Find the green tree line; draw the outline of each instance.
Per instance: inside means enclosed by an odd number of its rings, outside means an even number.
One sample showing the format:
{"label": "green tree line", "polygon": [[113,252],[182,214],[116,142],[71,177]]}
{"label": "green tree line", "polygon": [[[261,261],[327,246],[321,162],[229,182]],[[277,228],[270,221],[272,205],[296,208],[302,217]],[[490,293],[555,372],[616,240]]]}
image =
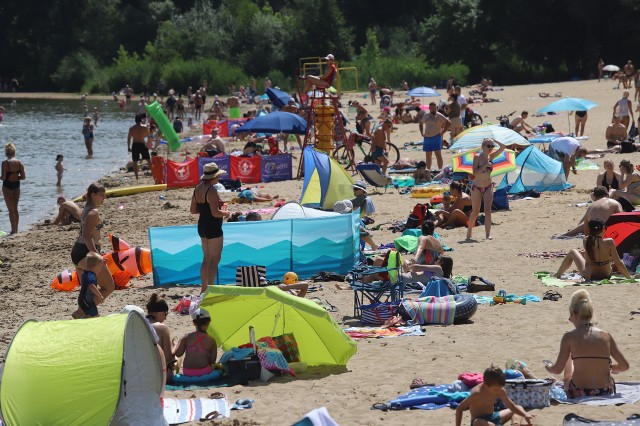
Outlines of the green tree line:
{"label": "green tree line", "polygon": [[[640,3],[636,0],[536,0],[440,0],[436,1],[324,0],[53,0],[46,2],[25,0],[0,2],[0,78],[4,83],[16,77],[25,91],[81,91],[105,94],[129,84],[136,90],[156,91],[159,81],[182,92],[206,79],[213,93],[225,93],[230,83],[246,84],[252,76],[260,80],[267,76],[284,90],[293,88],[300,58],[335,54],[340,66],[357,66],[360,87],[365,86],[369,77],[374,77],[378,83],[397,87],[403,79],[411,85],[439,85],[453,73],[461,83],[474,83],[487,76],[500,85],[590,78],[594,76],[598,59],[619,65],[634,57],[632,47],[640,43],[640,34],[634,27],[640,13]],[[347,86],[354,86],[353,75],[345,73],[343,77]]]}

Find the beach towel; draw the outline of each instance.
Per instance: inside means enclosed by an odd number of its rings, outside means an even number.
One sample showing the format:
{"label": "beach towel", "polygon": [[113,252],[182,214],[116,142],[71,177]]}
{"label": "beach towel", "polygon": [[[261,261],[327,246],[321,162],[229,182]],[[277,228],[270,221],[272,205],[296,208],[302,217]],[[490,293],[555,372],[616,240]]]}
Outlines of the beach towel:
{"label": "beach towel", "polygon": [[598,170],[599,168],[597,164],[589,160],[582,158],[578,159],[576,159],[576,170]]}
{"label": "beach towel", "polygon": [[193,421],[197,421],[203,418],[208,414],[216,411],[220,414],[218,418],[230,418],[230,406],[225,398],[214,399],[202,398],[184,399],[164,398],[163,403],[164,419],[171,425],[179,424]]}
{"label": "beach towel", "polygon": [[309,412],[299,421],[292,426],[339,426],[331,417],[327,411],[326,407],[320,407]]}
{"label": "beach towel", "polygon": [[373,338],[386,338],[404,336],[426,336],[425,332],[417,325],[415,326],[389,327],[390,328],[374,327],[350,327],[344,330],[347,335],[354,339]]}
{"label": "beach towel", "polygon": [[568,251],[546,251],[544,252],[522,253],[516,255],[519,256],[531,258],[548,259],[563,258],[567,255]]}
{"label": "beach towel", "polygon": [[450,325],[454,323],[455,309],[455,302],[453,296],[438,297],[429,296],[418,299],[404,299],[401,303],[405,310],[411,317],[413,323],[422,325],[429,324],[437,324]]}
{"label": "beach towel", "polygon": [[164,387],[166,391],[193,390],[208,389],[222,387],[234,386],[240,383],[239,379],[231,377],[223,376],[219,379],[200,383],[178,384],[168,384]]}
{"label": "beach towel", "polygon": [[619,421],[599,421],[579,416],[573,413],[570,413],[565,416],[563,420],[563,426],[578,426],[585,425],[608,426],[640,426],[640,414],[634,414],[630,416],[625,420]]}
{"label": "beach towel", "polygon": [[[560,399],[555,396],[554,390],[552,387],[551,394],[553,399],[562,404],[581,404],[595,406],[611,405],[628,404],[632,404],[640,400],[640,382],[618,382],[616,385],[616,393],[612,395],[600,396],[594,396],[572,399]],[[561,384],[555,384],[554,388],[558,387],[562,388]]]}
{"label": "beach towel", "polygon": [[453,393],[449,391],[450,384],[444,384],[435,386],[426,386],[418,388],[399,396],[385,404],[375,404],[373,408],[385,410],[419,409],[426,410],[432,410],[449,407],[452,402],[457,403],[461,402],[469,396],[470,392],[457,391]]}
{"label": "beach towel", "polygon": [[640,279],[628,279],[623,276],[613,275],[611,278],[602,280],[585,282],[581,276],[577,274],[563,275],[563,278],[552,277],[550,273],[536,272],[535,275],[547,286],[557,287],[578,286],[589,286],[611,284],[623,284],[640,283]]}

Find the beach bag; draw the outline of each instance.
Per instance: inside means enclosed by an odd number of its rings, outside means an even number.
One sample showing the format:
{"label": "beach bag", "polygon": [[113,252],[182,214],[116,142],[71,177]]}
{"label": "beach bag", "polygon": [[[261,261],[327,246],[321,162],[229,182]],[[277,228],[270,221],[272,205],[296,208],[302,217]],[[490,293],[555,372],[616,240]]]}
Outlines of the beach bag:
{"label": "beach bag", "polygon": [[470,276],[467,285],[467,292],[473,293],[483,291],[495,291],[495,285],[489,281],[481,277],[475,276]]}
{"label": "beach bag", "polygon": [[634,141],[622,141],[620,144],[620,153],[632,153],[637,151],[636,147],[633,142]]}
{"label": "beach bag", "polygon": [[385,322],[397,314],[398,308],[398,302],[382,302],[368,305],[361,305],[361,323],[369,325],[384,325]]}
{"label": "beach bag", "polygon": [[434,215],[428,210],[429,206],[428,204],[417,203],[414,207],[406,222],[405,229],[419,228],[425,220],[430,220]]}
{"label": "beach bag", "polygon": [[541,408],[550,406],[550,391],[554,381],[552,380],[526,379],[515,379],[513,380],[506,380],[505,389],[508,396],[515,404],[520,405],[524,408]]}
{"label": "beach bag", "polygon": [[495,191],[494,193],[492,206],[492,210],[495,211],[505,210],[509,210],[509,204],[508,199],[507,188],[503,188]]}

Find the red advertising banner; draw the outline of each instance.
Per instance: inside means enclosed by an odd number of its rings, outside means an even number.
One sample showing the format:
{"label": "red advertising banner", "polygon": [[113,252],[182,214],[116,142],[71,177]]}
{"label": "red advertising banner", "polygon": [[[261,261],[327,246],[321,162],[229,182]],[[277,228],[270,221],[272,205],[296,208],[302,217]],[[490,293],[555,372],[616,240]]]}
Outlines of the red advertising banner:
{"label": "red advertising banner", "polygon": [[203,134],[210,135],[213,128],[218,128],[218,135],[221,137],[229,137],[228,122],[229,121],[223,120],[221,121],[207,121],[203,122]]}
{"label": "red advertising banner", "polygon": [[195,187],[198,183],[200,179],[198,164],[197,159],[191,159],[182,163],[170,161],[167,162],[167,185],[169,188],[178,187]]}
{"label": "red advertising banner", "polygon": [[245,157],[232,156],[230,159],[231,179],[238,179],[243,183],[257,183],[261,182],[261,156]]}

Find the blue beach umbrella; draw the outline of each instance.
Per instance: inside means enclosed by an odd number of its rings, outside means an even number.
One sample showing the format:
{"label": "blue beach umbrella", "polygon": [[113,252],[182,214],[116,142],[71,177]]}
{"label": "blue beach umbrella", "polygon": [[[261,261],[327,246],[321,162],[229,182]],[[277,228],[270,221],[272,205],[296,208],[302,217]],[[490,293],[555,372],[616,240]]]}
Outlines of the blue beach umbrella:
{"label": "blue beach umbrella", "polygon": [[550,133],[548,134],[541,134],[529,139],[530,144],[531,143],[549,143],[558,138],[562,136],[559,134]]}
{"label": "blue beach umbrella", "polygon": [[273,105],[278,106],[276,107],[281,108],[286,105],[287,105],[290,98],[289,94],[281,90],[272,88],[266,88],[266,94],[271,101]]}
{"label": "blue beach umbrella", "polygon": [[[588,100],[577,98],[564,98],[551,103],[544,107],[538,110],[537,113],[559,112],[566,111],[587,111],[598,105],[598,104]],[[568,118],[569,130],[571,129],[571,125],[569,115]]]}
{"label": "blue beach umbrella", "polygon": [[431,97],[440,96],[440,94],[434,90],[428,87],[419,87],[412,89],[407,92],[407,96],[420,97]]}
{"label": "blue beach umbrella", "polygon": [[251,132],[273,133],[277,133],[281,132],[289,134],[306,134],[307,122],[300,116],[291,113],[278,111],[270,114],[264,115],[249,121],[235,131],[236,133]]}

